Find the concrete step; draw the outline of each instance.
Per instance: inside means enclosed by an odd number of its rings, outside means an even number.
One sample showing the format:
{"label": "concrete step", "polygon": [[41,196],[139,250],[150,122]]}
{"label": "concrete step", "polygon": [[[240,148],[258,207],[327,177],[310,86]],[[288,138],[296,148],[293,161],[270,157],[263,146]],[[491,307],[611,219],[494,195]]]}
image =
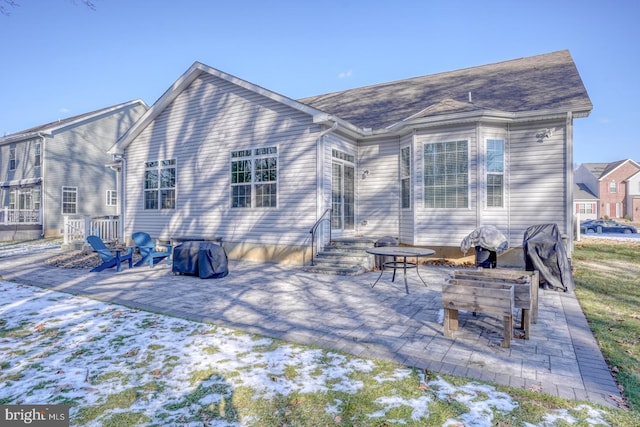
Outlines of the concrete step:
{"label": "concrete step", "polygon": [[346,248],[353,248],[364,249],[369,248],[374,246],[377,239],[367,238],[358,238],[333,238],[327,247]]}
{"label": "concrete step", "polygon": [[319,252],[314,259],[314,266],[308,266],[304,269],[317,273],[347,275],[355,275],[360,274],[372,269],[374,265],[374,257],[366,253],[366,249],[373,247],[377,239],[375,238],[351,237],[344,238],[335,238]]}
{"label": "concrete step", "polygon": [[366,271],[366,264],[337,259],[333,259],[315,258],[314,261],[314,265],[325,267],[348,268],[359,268]]}
{"label": "concrete step", "polygon": [[317,264],[313,266],[305,266],[304,270],[308,272],[323,274],[344,275],[358,275],[367,271],[362,267],[350,266],[352,267],[339,267],[335,266],[319,265]]}
{"label": "concrete step", "polygon": [[336,249],[330,250],[318,251],[317,258],[332,260],[336,260],[338,259],[351,262],[358,263],[364,263],[368,262],[370,256],[362,251],[352,250],[354,251],[347,251]]}

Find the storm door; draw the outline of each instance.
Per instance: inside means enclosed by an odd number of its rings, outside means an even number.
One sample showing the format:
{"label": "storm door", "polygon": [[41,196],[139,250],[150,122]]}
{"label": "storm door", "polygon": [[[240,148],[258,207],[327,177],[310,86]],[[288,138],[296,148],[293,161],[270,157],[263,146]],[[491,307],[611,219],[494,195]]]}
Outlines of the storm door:
{"label": "storm door", "polygon": [[355,173],[354,156],[341,152],[337,150],[333,150],[332,173],[332,216],[331,220],[332,228],[332,233],[335,235],[348,234],[354,232],[355,216]]}

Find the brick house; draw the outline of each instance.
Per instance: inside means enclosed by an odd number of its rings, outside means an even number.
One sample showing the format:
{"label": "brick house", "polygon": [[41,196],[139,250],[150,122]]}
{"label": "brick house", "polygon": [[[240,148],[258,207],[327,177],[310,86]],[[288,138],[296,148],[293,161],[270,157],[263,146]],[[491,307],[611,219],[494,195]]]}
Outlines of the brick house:
{"label": "brick house", "polygon": [[640,206],[640,187],[639,180],[640,164],[630,159],[608,163],[584,163],[575,171],[574,178],[575,182],[582,184],[598,197],[597,214],[598,218],[628,219],[634,221],[640,221]]}

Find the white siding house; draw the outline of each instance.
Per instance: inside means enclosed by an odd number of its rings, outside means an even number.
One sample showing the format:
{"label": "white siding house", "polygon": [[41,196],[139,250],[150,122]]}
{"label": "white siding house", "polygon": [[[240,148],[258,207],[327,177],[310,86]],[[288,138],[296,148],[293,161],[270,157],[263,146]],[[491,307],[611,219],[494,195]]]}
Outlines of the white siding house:
{"label": "white siding house", "polygon": [[[197,62],[193,64],[109,151],[122,165],[125,196],[123,207],[125,234],[143,230],[158,238],[191,235],[222,237],[230,256],[305,264],[311,251],[309,228],[321,221],[320,245],[327,243],[330,224],[332,236],[398,237],[403,244],[458,249],[463,238],[480,225],[496,225],[509,239],[510,246],[521,246],[525,229],[534,224],[555,222],[564,234],[570,235],[573,210],[573,118],[586,117],[593,107],[568,50],[527,58],[294,100]],[[331,208],[331,222],[322,220]]]}
{"label": "white siding house", "polygon": [[640,172],[635,173],[635,174],[628,178],[627,183],[627,200],[626,202],[629,207],[630,213],[629,215],[631,220],[635,222],[640,222]]}
{"label": "white siding house", "polygon": [[[0,219],[0,240],[61,236],[64,216],[85,217],[118,216],[116,184],[117,174],[105,166],[112,158],[106,152],[143,114],[149,108],[142,100],[135,100],[39,126],[0,138],[0,209],[8,213]],[[18,215],[22,215],[18,221],[13,221]],[[24,215],[31,211],[30,218]]]}

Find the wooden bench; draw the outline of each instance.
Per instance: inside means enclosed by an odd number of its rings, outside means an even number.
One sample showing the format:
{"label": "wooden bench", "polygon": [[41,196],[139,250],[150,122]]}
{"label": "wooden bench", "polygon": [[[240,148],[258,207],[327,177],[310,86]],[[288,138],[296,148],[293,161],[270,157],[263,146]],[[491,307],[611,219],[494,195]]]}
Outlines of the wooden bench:
{"label": "wooden bench", "polygon": [[513,331],[514,286],[510,284],[494,283],[470,280],[463,280],[451,279],[442,286],[442,302],[444,310],[444,336],[453,337],[453,331],[458,330],[458,310],[462,310],[485,313],[501,317],[503,326],[504,338],[501,343],[502,347],[509,348]]}

